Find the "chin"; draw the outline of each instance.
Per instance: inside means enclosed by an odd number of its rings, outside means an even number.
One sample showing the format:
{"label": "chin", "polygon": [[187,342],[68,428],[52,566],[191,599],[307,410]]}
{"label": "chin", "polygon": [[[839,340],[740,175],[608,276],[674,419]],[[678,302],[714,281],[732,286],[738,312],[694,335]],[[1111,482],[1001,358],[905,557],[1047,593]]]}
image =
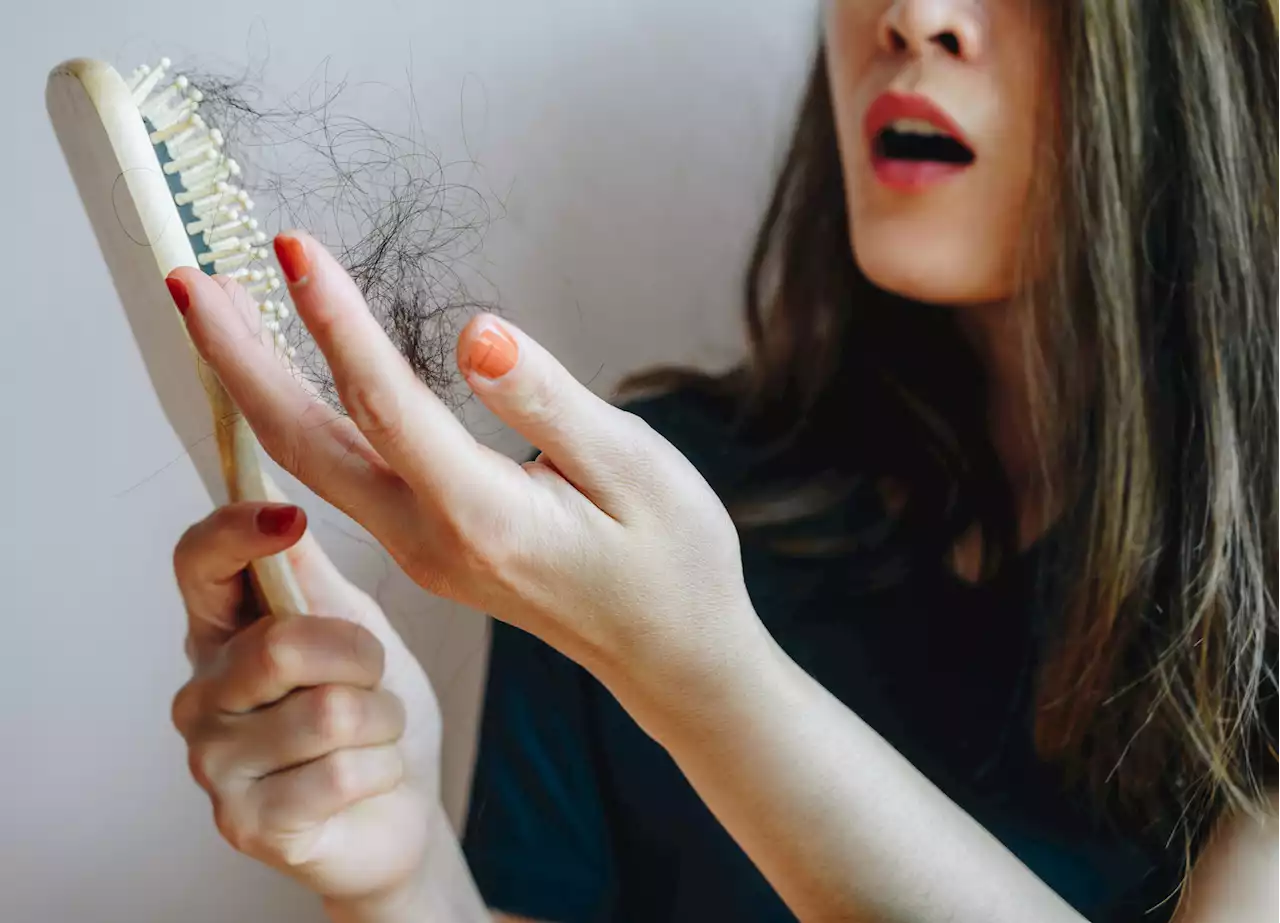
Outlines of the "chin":
{"label": "chin", "polygon": [[872,284],[897,296],[932,305],[960,307],[986,305],[1008,300],[1012,295],[1010,286],[1003,284],[1002,273],[992,266],[989,254],[975,253],[970,241],[930,241],[914,235],[904,240],[890,240],[881,235],[872,241],[863,241],[855,233],[853,253],[857,266]]}

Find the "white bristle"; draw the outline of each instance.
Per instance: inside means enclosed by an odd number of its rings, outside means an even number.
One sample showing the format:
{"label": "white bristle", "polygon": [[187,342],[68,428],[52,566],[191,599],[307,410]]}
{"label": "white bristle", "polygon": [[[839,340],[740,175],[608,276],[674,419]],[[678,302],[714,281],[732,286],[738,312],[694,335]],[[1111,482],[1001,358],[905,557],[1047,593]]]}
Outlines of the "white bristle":
{"label": "white bristle", "polygon": [[191,118],[189,127],[164,142],[169,156],[175,158],[182,155],[191,145],[197,144],[210,133],[203,118],[198,113]]}
{"label": "white bristle", "polygon": [[199,150],[188,155],[179,160],[164,164],[163,170],[166,174],[171,175],[213,162],[217,161],[220,155],[214,148],[210,147],[203,150]]}
{"label": "white bristle", "polygon": [[142,105],[165,74],[171,63],[170,59],[166,57],[161,59],[156,67],[131,91],[135,104]]}
{"label": "white bristle", "polygon": [[211,244],[219,240],[243,230],[256,231],[258,226],[257,220],[247,216],[238,214],[233,219],[203,232],[203,239],[206,244]]}
{"label": "white bristle", "polygon": [[265,235],[260,232],[248,237],[230,237],[218,242],[214,248],[198,257],[199,262],[204,265],[235,253],[248,252],[265,242]]}
{"label": "white bristle", "polygon": [[189,190],[193,190],[198,187],[210,185],[219,181],[239,178],[242,172],[237,162],[226,157],[219,158],[180,174],[180,179],[184,187]]}
{"label": "white bristle", "polygon": [[151,69],[148,65],[141,65],[135,68],[127,82],[127,86],[131,91],[136,88],[145,77],[149,74]]}
{"label": "white bristle", "polygon": [[191,145],[197,143],[208,134],[207,124],[198,113],[189,120],[188,127],[163,143],[167,152],[172,159],[182,155]]}
{"label": "white bristle", "polygon": [[296,350],[293,346],[288,346],[285,350],[286,355],[292,360],[296,355]]}
{"label": "white bristle", "polygon": [[217,209],[195,221],[189,222],[185,229],[190,236],[197,236],[222,221],[228,220],[234,215],[239,213],[240,209],[234,205],[228,205]]}
{"label": "white bristle", "polygon": [[166,87],[139,107],[143,115],[150,119],[157,114],[173,106],[179,98],[183,97],[190,85],[187,77],[180,75]]}
{"label": "white bristle", "polygon": [[167,147],[171,160],[176,163],[180,163],[185,159],[197,157],[210,152],[217,153],[223,142],[221,134],[215,131],[210,131],[193,137],[181,146],[171,145]]}
{"label": "white bristle", "polygon": [[212,265],[215,273],[222,274],[244,265],[251,260],[266,260],[267,252],[262,249],[252,249],[242,252],[233,254],[213,261]]}
{"label": "white bristle", "polygon": [[182,102],[175,106],[154,111],[148,116],[154,127],[158,129],[167,128],[175,124],[184,123],[190,124],[189,120],[193,118],[198,111],[198,105],[194,97],[194,90],[186,95],[188,96]]}
{"label": "white bristle", "polygon": [[[228,191],[232,188],[227,183],[220,181],[214,183],[188,190],[174,196],[175,202],[179,205],[191,205],[198,216],[221,206],[221,198],[226,198]],[[228,207],[235,207],[230,203],[226,203]]]}
{"label": "white bristle", "polygon": [[280,287],[279,276],[269,276],[252,282],[246,286],[247,293],[255,297],[261,297],[273,294]]}
{"label": "white bristle", "polygon": [[237,206],[243,210],[250,210],[252,206],[251,201],[245,191],[220,181],[216,186],[215,191],[191,203],[192,210],[198,217],[224,206]]}
{"label": "white bristle", "polygon": [[217,191],[219,187],[227,185],[221,180],[213,180],[213,181],[196,185],[186,188],[183,192],[175,194],[174,198],[177,205],[189,205],[210,195]]}
{"label": "white bristle", "polygon": [[194,112],[194,106],[173,110],[176,114],[174,121],[167,121],[150,134],[151,143],[155,145],[168,140],[191,128],[196,124],[195,120],[199,118]]}
{"label": "white bristle", "polygon": [[258,221],[247,214],[254,206],[246,191],[231,182],[243,173],[239,164],[223,153],[225,139],[221,131],[209,127],[198,111],[203,95],[186,76],[175,76],[165,82],[171,62],[165,57],[154,68],[143,65],[134,71],[127,82],[141,113],[151,126],[150,141],[167,155],[163,173],[177,177],[182,189],[173,197],[179,206],[189,206],[196,219],[185,224],[186,232],[209,248],[196,256],[199,264],[215,274],[229,275],[241,283],[258,304],[264,327],[278,349],[291,358],[297,353],[289,344],[282,327],[291,312],[283,301],[271,298],[283,285],[277,268],[267,265],[266,235],[260,231]]}
{"label": "white bristle", "polygon": [[221,259],[228,259],[234,254],[247,253],[253,248],[249,240],[242,240],[238,238],[231,238],[222,242],[217,248],[201,254],[197,258],[200,265],[207,265]]}

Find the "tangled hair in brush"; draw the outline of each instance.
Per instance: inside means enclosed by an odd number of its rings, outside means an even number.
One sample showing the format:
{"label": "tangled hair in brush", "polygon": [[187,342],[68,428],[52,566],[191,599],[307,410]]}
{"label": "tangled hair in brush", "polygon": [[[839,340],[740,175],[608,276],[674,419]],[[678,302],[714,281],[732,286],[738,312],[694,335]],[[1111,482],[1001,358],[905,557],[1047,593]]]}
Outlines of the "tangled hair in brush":
{"label": "tangled hair in brush", "polygon": [[[244,186],[258,202],[256,213],[268,233],[291,227],[303,228],[327,245],[352,276],[384,330],[423,382],[456,410],[466,399],[453,359],[456,338],[472,313],[497,310],[496,303],[473,296],[471,288],[493,286],[469,260],[478,254],[493,212],[488,197],[465,177],[475,177],[478,168],[473,160],[446,161],[426,144],[411,90],[408,124],[403,132],[389,132],[342,110],[340,103],[349,86],[345,79],[331,80],[325,63],[305,86],[276,101],[267,99],[261,66],[234,77],[184,67],[190,83],[205,95],[199,109],[208,124],[222,131],[228,152],[242,165]],[[332,375],[324,358],[296,318],[291,318],[288,338],[297,346],[297,368],[328,403],[341,410]]]}

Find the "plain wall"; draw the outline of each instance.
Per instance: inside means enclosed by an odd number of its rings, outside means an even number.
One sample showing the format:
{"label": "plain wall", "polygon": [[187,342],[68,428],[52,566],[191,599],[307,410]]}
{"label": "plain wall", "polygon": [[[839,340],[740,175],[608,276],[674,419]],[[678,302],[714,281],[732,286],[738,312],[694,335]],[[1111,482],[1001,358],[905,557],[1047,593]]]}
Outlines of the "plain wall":
{"label": "plain wall", "polygon": [[[169,724],[170,698],[188,674],[182,650],[184,619],[169,567],[172,544],[210,506],[189,459],[161,414],[44,112],[44,82],[51,67],[69,57],[102,57],[124,71],[165,54],[226,72],[263,64],[268,88],[305,86],[320,65],[360,86],[370,122],[396,131],[404,125],[410,87],[421,123],[443,156],[475,160],[474,184],[499,203],[477,263],[507,313],[602,393],[627,371],[661,359],[720,365],[739,349],[738,297],[741,269],[781,151],[816,31],[814,4],[767,0],[691,4],[677,0],[442,0],[183,5],[150,0],[5,3],[0,32],[0,108],[5,124],[0,240],[5,278],[0,350],[0,417],[6,450],[0,454],[0,614],[0,920],[9,923],[319,920],[317,904],[299,889],[232,852],[214,832],[206,799],[187,777],[182,743]],[[426,665],[442,699],[446,723],[445,798],[456,819],[465,801],[485,652],[485,619],[431,599],[407,581],[358,528],[289,481],[286,485],[308,508],[321,541],[350,577],[376,593]],[[503,451],[523,453],[521,442],[479,416],[472,423]]]}

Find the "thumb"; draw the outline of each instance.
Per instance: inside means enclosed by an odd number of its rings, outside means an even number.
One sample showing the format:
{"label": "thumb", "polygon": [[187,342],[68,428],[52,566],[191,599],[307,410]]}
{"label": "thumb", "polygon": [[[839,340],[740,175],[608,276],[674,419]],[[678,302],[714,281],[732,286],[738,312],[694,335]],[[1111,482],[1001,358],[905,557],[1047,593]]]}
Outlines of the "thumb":
{"label": "thumb", "polygon": [[606,512],[616,516],[627,506],[626,475],[645,456],[641,435],[633,417],[604,400],[575,379],[568,370],[543,347],[514,325],[485,313],[469,322],[458,339],[458,365],[473,391],[494,414],[537,448],[562,475]]}

